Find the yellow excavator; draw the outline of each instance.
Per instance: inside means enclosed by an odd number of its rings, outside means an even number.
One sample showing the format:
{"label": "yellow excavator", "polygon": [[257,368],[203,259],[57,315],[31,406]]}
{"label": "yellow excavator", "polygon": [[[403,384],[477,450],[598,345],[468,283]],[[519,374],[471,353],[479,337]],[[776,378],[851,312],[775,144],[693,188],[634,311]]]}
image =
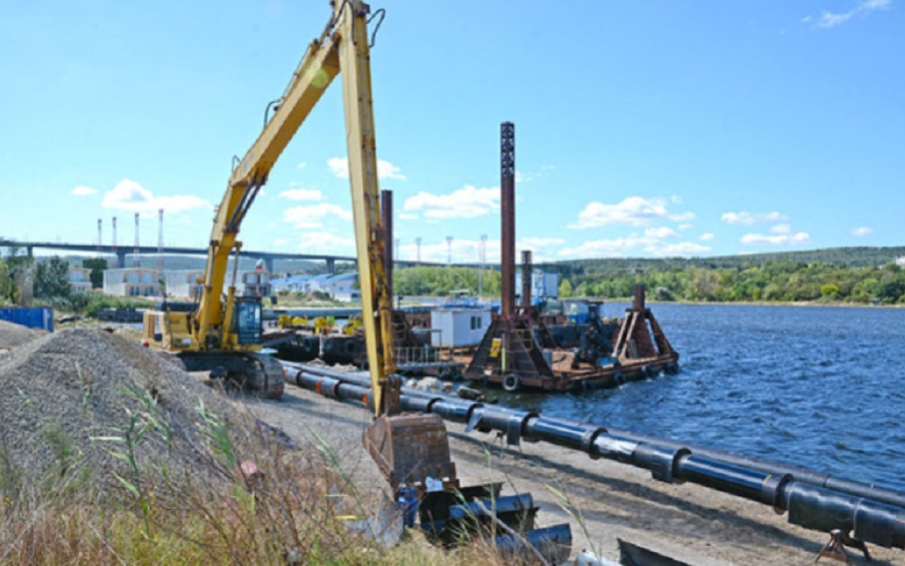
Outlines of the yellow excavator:
{"label": "yellow excavator", "polygon": [[[144,314],[144,341],[178,355],[189,371],[210,371],[239,382],[266,398],[280,398],[283,393],[283,368],[269,356],[261,353],[262,313],[261,298],[236,296],[236,278],[242,244],[237,239],[240,226],[280,155],[333,80],[341,71],[357,259],[362,301],[362,321],[372,384],[372,403],[377,417],[365,433],[363,441],[383,472],[395,484],[429,469],[434,478],[454,480],[454,467],[450,462],[446,429],[438,415],[400,414],[401,381],[396,375],[391,292],[388,288],[378,178],[370,70],[369,6],[360,0],[335,0],[332,15],[321,36],[312,42],[283,94],[274,104],[274,113],[244,158],[236,162],[217,212],[209,245],[202,297],[197,307],[190,310],[167,306]],[[231,282],[224,296],[223,291],[231,255]]]}

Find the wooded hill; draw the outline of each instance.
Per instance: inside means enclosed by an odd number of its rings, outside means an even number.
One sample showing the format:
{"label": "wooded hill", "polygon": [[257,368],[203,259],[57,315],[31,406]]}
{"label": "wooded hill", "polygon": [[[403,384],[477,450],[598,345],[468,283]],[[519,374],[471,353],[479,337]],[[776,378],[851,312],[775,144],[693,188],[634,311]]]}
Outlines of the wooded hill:
{"label": "wooded hill", "polygon": [[[800,302],[905,303],[905,272],[895,264],[895,258],[905,256],[905,247],[868,248],[861,247],[705,258],[609,259],[574,260],[536,265],[542,270],[561,274],[560,296],[590,296],[608,298],[629,298],[636,283],[646,284],[650,298],[666,301],[670,300],[736,302],[741,301]],[[444,295],[454,289],[467,288],[477,293],[478,269],[422,267],[397,270],[395,278],[397,295]],[[487,270],[484,275],[484,295],[499,294],[499,273]]]}

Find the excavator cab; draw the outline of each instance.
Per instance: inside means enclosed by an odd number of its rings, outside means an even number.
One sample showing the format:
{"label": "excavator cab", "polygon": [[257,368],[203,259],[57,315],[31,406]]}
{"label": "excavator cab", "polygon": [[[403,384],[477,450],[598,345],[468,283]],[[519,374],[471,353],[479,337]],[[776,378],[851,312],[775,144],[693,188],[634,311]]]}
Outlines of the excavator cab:
{"label": "excavator cab", "polygon": [[254,296],[234,297],[234,302],[235,300],[231,332],[237,336],[237,341],[239,345],[254,344],[260,344],[262,335],[262,306],[260,297]]}

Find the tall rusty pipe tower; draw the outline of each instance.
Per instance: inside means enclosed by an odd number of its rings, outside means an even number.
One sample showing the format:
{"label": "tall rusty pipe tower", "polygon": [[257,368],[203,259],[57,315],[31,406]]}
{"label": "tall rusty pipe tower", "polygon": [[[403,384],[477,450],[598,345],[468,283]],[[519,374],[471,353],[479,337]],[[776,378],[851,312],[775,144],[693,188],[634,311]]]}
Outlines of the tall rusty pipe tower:
{"label": "tall rusty pipe tower", "polygon": [[388,190],[381,190],[381,199],[380,206],[384,231],[384,270],[387,280],[386,285],[388,294],[393,298],[393,265],[394,259],[393,236],[393,205],[392,192]]}
{"label": "tall rusty pipe tower", "polygon": [[521,281],[522,285],[521,294],[521,305],[523,309],[530,309],[532,306],[532,275],[533,269],[532,252],[529,250],[522,250],[522,276]]}
{"label": "tall rusty pipe tower", "polygon": [[158,237],[157,260],[157,265],[158,277],[162,277],[164,264],[163,263],[163,254],[164,238],[163,231],[164,209],[160,208],[159,211],[159,232]]}
{"label": "tall rusty pipe tower", "polygon": [[140,242],[139,219],[140,214],[136,212],[134,216],[135,226],[134,253],[133,251],[133,267],[137,268],[140,267]]}
{"label": "tall rusty pipe tower", "polygon": [[500,131],[501,139],[501,251],[501,316],[506,317],[512,316],[515,312],[515,205],[514,201],[515,179],[515,145],[514,124],[510,122],[502,122]]}
{"label": "tall rusty pipe tower", "polygon": [[[498,316],[494,316],[476,352],[464,373],[465,378],[482,382],[500,383],[507,390],[514,391],[524,387],[543,388],[555,378],[553,370],[545,358],[535,333],[537,325],[530,311],[530,286],[527,293],[527,303],[520,309],[515,303],[516,288],[515,201],[515,154],[514,123],[502,122],[500,132],[501,170],[501,309]],[[531,269],[531,256],[529,251],[525,257],[527,269]]]}

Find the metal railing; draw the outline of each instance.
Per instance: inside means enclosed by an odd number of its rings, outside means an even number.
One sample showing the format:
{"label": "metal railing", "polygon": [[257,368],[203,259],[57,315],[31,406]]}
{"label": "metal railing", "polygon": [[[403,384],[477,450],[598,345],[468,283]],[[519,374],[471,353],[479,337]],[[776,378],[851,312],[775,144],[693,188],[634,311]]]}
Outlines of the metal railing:
{"label": "metal railing", "polygon": [[417,347],[402,347],[396,348],[396,362],[397,366],[424,364],[434,364],[443,362],[440,349],[425,345]]}

